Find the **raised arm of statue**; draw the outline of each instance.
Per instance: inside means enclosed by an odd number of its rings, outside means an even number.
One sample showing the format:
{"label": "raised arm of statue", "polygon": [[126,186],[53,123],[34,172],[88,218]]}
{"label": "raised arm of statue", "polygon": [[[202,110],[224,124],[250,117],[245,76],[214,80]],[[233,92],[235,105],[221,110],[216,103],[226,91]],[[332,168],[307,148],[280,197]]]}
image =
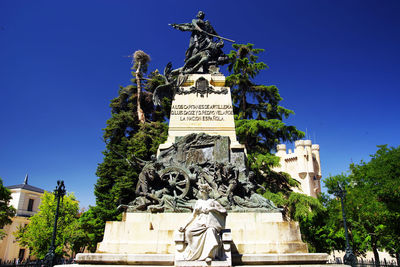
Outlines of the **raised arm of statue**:
{"label": "raised arm of statue", "polygon": [[176,29],[177,29],[181,31],[192,31],[194,30],[194,26],[190,23],[174,24],[174,23],[172,24],[167,24],[169,25]]}

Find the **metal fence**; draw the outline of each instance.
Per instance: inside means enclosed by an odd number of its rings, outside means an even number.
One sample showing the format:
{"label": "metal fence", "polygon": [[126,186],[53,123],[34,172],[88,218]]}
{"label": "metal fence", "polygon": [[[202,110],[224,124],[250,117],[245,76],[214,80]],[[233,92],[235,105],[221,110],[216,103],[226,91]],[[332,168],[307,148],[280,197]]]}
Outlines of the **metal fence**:
{"label": "metal fence", "polygon": [[[354,267],[376,267],[377,265],[374,259],[369,259],[371,260],[359,258],[361,259],[358,259],[357,257],[357,261]],[[381,261],[380,260],[379,266],[382,267],[400,267],[396,264],[398,263],[394,260],[388,261],[385,259]],[[343,259],[341,258],[336,258],[333,260],[329,260],[328,264],[343,264]]]}
{"label": "metal fence", "polygon": [[[43,260],[27,261],[19,261],[15,260],[11,261],[1,261],[0,259],[0,266],[11,267],[39,267],[46,266]],[[58,265],[63,264],[69,264],[74,263],[74,259],[59,259],[56,264]]]}
{"label": "metal fence", "polygon": [[[45,265],[44,261],[40,260],[34,261],[25,261],[19,262],[15,260],[13,261],[1,261],[0,259],[0,266],[11,267],[41,267],[45,266]],[[372,259],[369,260],[360,258],[361,259],[357,259],[357,263],[354,267],[376,267],[375,261]],[[380,262],[380,267],[400,267],[395,260],[388,261],[385,259],[381,261]],[[74,263],[74,259],[61,259],[56,263],[59,265],[66,264],[70,264]],[[335,258],[334,260],[330,260],[329,259],[328,264],[343,264],[343,259],[341,258]]]}

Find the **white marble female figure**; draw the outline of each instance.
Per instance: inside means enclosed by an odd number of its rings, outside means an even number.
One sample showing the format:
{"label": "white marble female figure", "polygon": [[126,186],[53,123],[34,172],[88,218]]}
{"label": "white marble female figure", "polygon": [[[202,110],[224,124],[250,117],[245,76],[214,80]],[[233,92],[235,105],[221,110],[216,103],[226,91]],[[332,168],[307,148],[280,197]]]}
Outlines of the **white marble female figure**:
{"label": "white marble female figure", "polygon": [[227,213],[226,209],[214,199],[210,199],[208,194],[211,190],[211,188],[207,183],[199,185],[201,199],[197,200],[191,217],[184,227],[180,227],[179,231],[185,232],[185,240],[188,244],[183,254],[183,258],[186,260],[197,260],[210,262],[216,256],[221,245],[220,231],[225,227],[225,220]]}

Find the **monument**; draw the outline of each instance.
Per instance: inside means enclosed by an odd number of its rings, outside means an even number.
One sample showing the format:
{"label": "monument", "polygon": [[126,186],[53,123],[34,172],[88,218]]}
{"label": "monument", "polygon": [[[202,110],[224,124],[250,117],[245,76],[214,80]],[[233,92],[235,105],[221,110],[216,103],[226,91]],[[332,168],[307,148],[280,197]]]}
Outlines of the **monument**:
{"label": "monument", "polygon": [[155,89],[153,100],[157,106],[163,97],[169,97],[173,100],[167,141],[159,147],[157,155],[147,162],[138,159],[131,164],[139,164],[143,167],[138,180],[135,200],[119,207],[124,210],[122,221],[107,222],[103,241],[98,244],[96,253],[77,254],[76,261],[80,264],[174,265],[179,266],[215,266],[283,264],[324,264],[327,260],[327,254],[309,254],[305,243],[301,239],[298,223],[283,220],[281,210],[270,201],[256,193],[257,185],[253,178],[254,174],[246,167],[246,151],[244,146],[239,144],[236,137],[230,88],[225,87],[225,76],[219,72],[219,66],[228,63],[228,58],[223,52],[224,41],[233,41],[218,35],[209,22],[204,19],[204,13],[200,11],[192,22],[181,24],[171,24],[175,29],[191,32],[189,46],[186,52],[184,65],[174,70],[169,62],[164,71],[165,84]]}

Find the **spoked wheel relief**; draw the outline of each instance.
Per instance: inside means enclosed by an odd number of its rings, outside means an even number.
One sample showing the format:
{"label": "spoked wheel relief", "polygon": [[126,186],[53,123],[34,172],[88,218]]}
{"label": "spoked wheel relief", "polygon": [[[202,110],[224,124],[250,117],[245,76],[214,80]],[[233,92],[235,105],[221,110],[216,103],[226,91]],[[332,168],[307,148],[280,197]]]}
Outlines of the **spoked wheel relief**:
{"label": "spoked wheel relief", "polygon": [[165,169],[164,169],[161,174],[160,176],[163,181],[167,181],[168,182],[172,192],[175,197],[180,198],[184,198],[188,193],[190,186],[190,182],[189,175],[185,169],[178,167],[169,167]]}

